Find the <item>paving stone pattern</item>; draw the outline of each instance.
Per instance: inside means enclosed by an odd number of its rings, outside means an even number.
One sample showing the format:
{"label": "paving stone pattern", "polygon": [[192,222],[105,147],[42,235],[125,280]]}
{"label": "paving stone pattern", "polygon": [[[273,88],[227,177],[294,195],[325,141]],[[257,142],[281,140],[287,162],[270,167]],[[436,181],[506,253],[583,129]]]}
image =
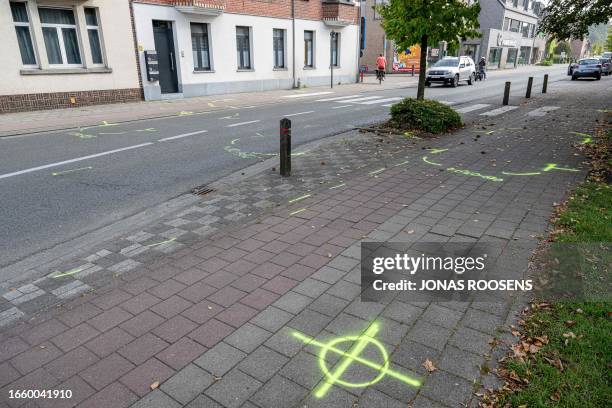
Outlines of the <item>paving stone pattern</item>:
{"label": "paving stone pattern", "polygon": [[[541,117],[526,116],[523,108],[496,119],[483,119],[450,136],[429,140],[369,136],[328,146],[296,158],[294,177],[284,181],[271,171],[210,194],[195,205],[155,225],[97,249],[90,257],[67,264],[64,270],[81,269],[71,277],[42,279],[2,297],[0,319],[6,324],[0,335],[0,402],[8,406],[157,407],[336,407],[454,406],[473,403],[472,391],[490,347],[489,342],[512,315],[510,303],[414,303],[402,295],[389,296],[379,304],[360,303],[359,243],[362,239],[413,242],[496,242],[503,248],[514,242],[515,258],[525,261],[546,229],[553,203],[562,201],[566,190],[584,178],[586,171],[548,170],[536,176],[501,176],[501,172],[523,172],[545,168],[546,163],[557,163],[564,169],[579,169],[581,160],[571,145],[577,139],[565,131],[587,132],[593,127],[598,100],[584,96],[582,103],[566,102],[564,94],[548,95],[547,99],[565,108]],[[424,379],[419,389],[387,377],[366,388],[332,387],[323,399],[314,397],[312,391],[324,378],[317,361],[318,348],[293,337],[295,329],[324,343],[335,337],[362,333],[375,320],[381,325],[377,337],[390,355],[390,369]],[[8,389],[72,389],[74,396],[70,401],[8,400]],[[348,381],[371,380],[377,373],[354,362],[341,378]],[[428,357],[439,369],[430,375],[421,365]],[[380,358],[370,346],[362,354],[373,361]],[[341,357],[329,352],[327,364],[333,368]],[[64,303],[37,314],[42,305],[55,305],[60,298]],[[504,178],[500,182],[480,177],[476,173]],[[470,175],[447,169],[470,169]]]}

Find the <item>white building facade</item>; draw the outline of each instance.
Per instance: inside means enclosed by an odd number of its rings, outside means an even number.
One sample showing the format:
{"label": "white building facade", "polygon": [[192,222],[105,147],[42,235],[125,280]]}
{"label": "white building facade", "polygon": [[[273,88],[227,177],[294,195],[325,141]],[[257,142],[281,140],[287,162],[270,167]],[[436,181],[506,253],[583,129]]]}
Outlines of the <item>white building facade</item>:
{"label": "white building facade", "polygon": [[358,74],[358,8],[352,0],[258,0],[247,2],[232,0],[136,0],[132,3],[136,37],[145,99],[149,100],[240,92],[248,92],[277,89],[286,89],[301,85],[312,86],[330,84],[330,62],[333,63],[334,84],[355,82]]}
{"label": "white building facade", "polygon": [[136,63],[136,54],[128,0],[0,0],[0,49],[3,71],[0,81],[0,112],[7,112],[77,106],[93,104],[141,100],[142,96]]}

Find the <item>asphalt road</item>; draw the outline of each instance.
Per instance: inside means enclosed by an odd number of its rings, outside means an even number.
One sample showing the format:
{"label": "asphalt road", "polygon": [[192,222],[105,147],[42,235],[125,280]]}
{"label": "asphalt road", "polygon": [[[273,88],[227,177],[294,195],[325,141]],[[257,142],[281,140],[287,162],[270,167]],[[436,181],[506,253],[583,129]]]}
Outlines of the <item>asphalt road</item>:
{"label": "asphalt road", "polygon": [[[238,107],[219,111],[160,119],[154,119],[76,130],[58,131],[0,138],[0,268],[39,252],[102,227],[180,195],[199,185],[209,183],[257,162],[277,152],[279,119],[287,115],[293,120],[293,151],[299,151],[299,146],[343,131],[352,127],[382,120],[388,116],[388,104],[396,101],[389,99],[416,95],[416,87],[380,91],[373,86],[354,98],[339,86],[330,93],[306,96],[310,93],[331,92],[323,88],[314,88],[294,98],[285,97],[254,107]],[[427,98],[450,102],[457,106],[488,102],[494,109],[500,105],[505,80],[512,80],[511,104],[518,104],[524,95],[528,73],[523,69],[520,73],[508,71],[472,86],[463,84],[457,88],[447,88],[434,85],[425,92]],[[565,68],[550,68],[550,87],[568,86],[572,84],[565,75]],[[540,92],[542,72],[540,67],[534,86],[534,95]]]}

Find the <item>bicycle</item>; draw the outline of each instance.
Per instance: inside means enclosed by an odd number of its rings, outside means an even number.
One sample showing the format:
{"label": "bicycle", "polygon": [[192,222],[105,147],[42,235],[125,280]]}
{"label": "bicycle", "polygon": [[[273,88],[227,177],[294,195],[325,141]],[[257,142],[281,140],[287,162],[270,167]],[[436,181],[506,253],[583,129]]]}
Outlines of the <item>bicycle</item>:
{"label": "bicycle", "polygon": [[382,84],[383,79],[384,81],[385,74],[384,70],[378,69],[376,71],[376,77],[379,81],[379,84]]}

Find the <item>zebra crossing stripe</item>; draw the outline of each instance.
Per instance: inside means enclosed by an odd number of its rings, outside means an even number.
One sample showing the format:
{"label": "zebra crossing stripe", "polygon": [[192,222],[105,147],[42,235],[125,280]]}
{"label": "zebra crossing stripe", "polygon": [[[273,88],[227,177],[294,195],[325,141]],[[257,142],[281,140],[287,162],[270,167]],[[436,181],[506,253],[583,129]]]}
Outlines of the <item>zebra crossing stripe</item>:
{"label": "zebra crossing stripe", "polygon": [[325,91],[321,92],[308,93],[300,94],[295,94],[282,96],[285,98],[299,98],[312,96],[316,96],[321,95],[334,93],[331,91]]}
{"label": "zebra crossing stripe", "polygon": [[437,102],[450,106],[453,105],[454,105],[458,102],[454,102],[441,100]]}
{"label": "zebra crossing stripe", "polygon": [[372,100],[364,102],[360,102],[360,104],[368,105],[373,104],[381,103],[386,102],[391,102],[403,99],[402,97],[392,97],[394,98],[389,98]]}
{"label": "zebra crossing stripe", "polygon": [[344,100],[338,102],[345,103],[351,103],[364,101],[374,99],[378,99],[383,98],[380,96],[367,96],[369,97],[364,97],[352,99]]}
{"label": "zebra crossing stripe", "polygon": [[362,96],[361,94],[357,94],[355,95],[351,95],[334,97],[319,99],[316,100],[316,102],[320,102],[333,101],[345,99],[354,98]]}
{"label": "zebra crossing stripe", "polygon": [[474,105],[468,106],[458,109],[456,109],[456,112],[461,113],[466,113],[485,108],[491,105],[489,104],[476,104]]}
{"label": "zebra crossing stripe", "polygon": [[528,116],[540,117],[544,116],[549,112],[559,109],[559,107],[557,106],[543,106],[527,113]]}
{"label": "zebra crossing stripe", "polygon": [[515,109],[519,107],[515,106],[505,106],[489,111],[479,114],[482,116],[496,116]]}

